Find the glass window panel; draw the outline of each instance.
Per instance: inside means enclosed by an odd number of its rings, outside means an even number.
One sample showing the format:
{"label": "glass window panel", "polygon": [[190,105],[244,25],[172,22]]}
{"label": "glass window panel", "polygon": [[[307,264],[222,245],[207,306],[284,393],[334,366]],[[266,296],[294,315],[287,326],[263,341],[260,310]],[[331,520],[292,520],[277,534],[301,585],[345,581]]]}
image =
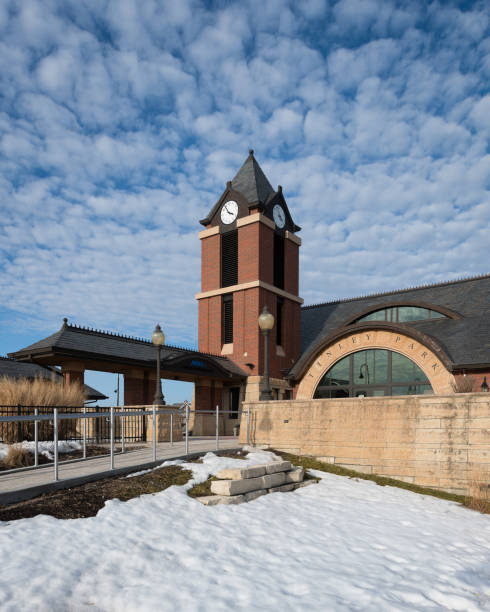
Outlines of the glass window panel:
{"label": "glass window panel", "polygon": [[360,318],[359,321],[385,321],[386,319],[386,309],[382,309],[369,314],[365,316]]}
{"label": "glass window panel", "polygon": [[375,355],[375,367],[374,384],[382,384],[388,382],[388,355],[389,351],[380,349],[374,351]]}
{"label": "glass window panel", "polygon": [[424,308],[411,306],[399,306],[398,309],[398,318],[399,322],[407,322],[411,321],[424,320],[429,318],[429,310]]}
{"label": "glass window panel", "polygon": [[314,399],[326,398],[328,399],[332,398],[336,398],[349,397],[349,388],[333,388],[317,387],[314,395]]}
{"label": "glass window panel", "polygon": [[408,395],[409,391],[408,386],[394,386],[392,389],[392,395],[395,396],[404,395]]}
{"label": "glass window panel", "polygon": [[374,358],[375,350],[363,350],[365,351],[360,351],[353,354],[353,368],[354,384],[364,385],[369,384],[373,384],[374,380],[374,367],[375,363]]}
{"label": "glass window panel", "polygon": [[349,356],[342,359],[333,366],[326,374],[322,379],[319,384],[322,386],[328,386],[333,385],[337,386],[348,385],[350,381],[350,358]]}
{"label": "glass window panel", "polygon": [[431,319],[442,318],[447,318],[446,316],[436,311],[432,310],[430,310],[430,317]]}
{"label": "glass window panel", "polygon": [[392,307],[375,311],[358,319],[358,321],[374,321],[407,322],[424,320],[438,318],[447,318],[439,312],[421,307],[411,306],[399,306],[397,307]]}
{"label": "glass window panel", "polygon": [[385,396],[385,390],[383,389],[373,389],[372,392],[372,396],[376,397],[381,396]]}
{"label": "glass window panel", "polygon": [[424,373],[416,364],[406,357],[398,353],[394,352],[392,354],[392,383],[405,382],[428,382],[428,380]]}

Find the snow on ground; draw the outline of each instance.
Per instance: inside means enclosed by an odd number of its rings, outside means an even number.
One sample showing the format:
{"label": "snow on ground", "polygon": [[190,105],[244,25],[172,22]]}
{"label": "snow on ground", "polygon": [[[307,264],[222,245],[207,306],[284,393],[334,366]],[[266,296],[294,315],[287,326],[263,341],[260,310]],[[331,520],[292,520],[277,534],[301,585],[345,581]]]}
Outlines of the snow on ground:
{"label": "snow on ground", "polygon": [[[206,507],[185,495],[190,484],[125,502],[112,500],[93,518],[64,521],[45,516],[0,524],[0,610],[4,611],[179,611],[192,612],[240,610],[306,611],[355,610],[381,611],[408,610],[490,610],[490,518],[452,503],[369,482],[316,472],[322,482],[290,493],[276,493],[239,506]],[[220,468],[244,466],[245,461],[207,454],[203,464],[185,464],[199,482]],[[270,462],[271,453],[258,452],[249,455],[248,463]]]}
{"label": "snow on ground", "polygon": [[[50,461],[54,460],[54,441],[38,441],[38,454],[46,456]],[[66,453],[82,449],[81,443],[74,441],[58,441],[58,453]],[[12,444],[16,448],[23,448],[26,452],[35,453],[35,441],[22,441],[24,442]],[[10,445],[4,443],[0,443],[0,462],[6,457]]]}

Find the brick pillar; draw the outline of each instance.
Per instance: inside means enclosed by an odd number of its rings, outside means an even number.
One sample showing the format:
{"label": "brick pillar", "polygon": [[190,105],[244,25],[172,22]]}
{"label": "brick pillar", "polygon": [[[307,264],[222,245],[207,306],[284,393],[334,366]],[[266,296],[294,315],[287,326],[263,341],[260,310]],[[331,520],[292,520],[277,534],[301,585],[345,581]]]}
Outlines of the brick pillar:
{"label": "brick pillar", "polygon": [[68,365],[62,366],[62,372],[64,380],[64,384],[68,385],[75,384],[79,384],[83,389],[84,383],[84,370],[83,366],[70,364]]}
{"label": "brick pillar", "polygon": [[144,405],[146,402],[148,392],[147,391],[147,382],[144,377],[142,371],[139,377],[133,373],[130,375],[124,374],[124,405],[132,405],[137,406]]}

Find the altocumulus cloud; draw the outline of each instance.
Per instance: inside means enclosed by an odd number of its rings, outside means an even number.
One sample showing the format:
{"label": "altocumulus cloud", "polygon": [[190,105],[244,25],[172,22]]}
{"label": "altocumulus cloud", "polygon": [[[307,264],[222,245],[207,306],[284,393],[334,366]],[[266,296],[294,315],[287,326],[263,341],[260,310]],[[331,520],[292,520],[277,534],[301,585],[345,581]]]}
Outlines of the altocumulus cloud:
{"label": "altocumulus cloud", "polygon": [[36,332],[55,330],[64,314],[80,323],[147,335],[157,320],[164,325],[170,342],[195,343],[197,310],[193,297],[200,287],[199,219],[205,215],[252,148],[270,180],[282,184],[294,217],[303,228],[301,293],[307,303],[489,271],[490,106],[490,14],[487,3],[398,2],[386,0],[201,2],[197,1],[81,0],[6,0],[0,4],[0,221],[0,315],[4,329],[29,328]]}

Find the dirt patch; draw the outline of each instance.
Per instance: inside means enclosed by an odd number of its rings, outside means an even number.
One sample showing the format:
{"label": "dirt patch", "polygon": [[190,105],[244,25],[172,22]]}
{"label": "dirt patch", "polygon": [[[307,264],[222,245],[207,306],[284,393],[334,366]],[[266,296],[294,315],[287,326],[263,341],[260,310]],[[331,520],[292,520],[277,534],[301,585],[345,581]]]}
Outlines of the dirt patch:
{"label": "dirt patch", "polygon": [[[184,485],[192,476],[192,472],[177,466],[167,466],[135,477],[111,477],[64,490],[48,493],[36,498],[5,506],[0,507],[0,521],[10,521],[25,518],[31,518],[40,514],[44,514],[61,519],[74,519],[95,516],[108,500],[116,498],[125,501],[141,495],[159,492],[173,485]],[[238,449],[215,452],[219,456],[225,456],[244,459],[247,453]],[[109,449],[102,447],[90,447],[91,455],[106,454]],[[188,463],[197,462],[202,463],[202,457],[188,459]],[[72,453],[68,453],[62,456],[66,457]]]}
{"label": "dirt patch", "polygon": [[154,470],[146,474],[131,478],[123,477],[116,477],[108,478],[69,489],[45,494],[37,498],[2,507],[0,507],[0,521],[10,521],[25,518],[29,518],[42,514],[61,519],[74,519],[95,516],[108,500],[117,498],[124,502],[144,494],[156,493],[174,485],[184,485],[191,477],[193,472],[183,469],[179,466],[169,466]]}

